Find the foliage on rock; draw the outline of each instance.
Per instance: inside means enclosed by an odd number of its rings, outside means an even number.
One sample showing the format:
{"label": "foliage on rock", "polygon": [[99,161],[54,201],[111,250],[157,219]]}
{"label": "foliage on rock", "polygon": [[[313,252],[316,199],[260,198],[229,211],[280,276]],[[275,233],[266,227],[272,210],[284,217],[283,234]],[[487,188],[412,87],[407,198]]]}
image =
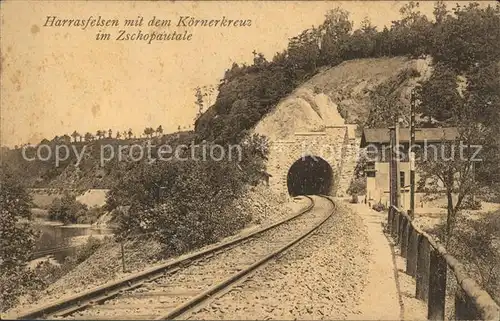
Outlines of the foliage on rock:
{"label": "foliage on rock", "polygon": [[406,68],[401,71],[395,76],[380,84],[370,92],[370,114],[364,126],[369,127],[376,128],[393,126],[396,121],[400,120],[404,123],[409,123],[409,108],[401,99],[402,92],[401,91],[403,85],[412,78],[420,76],[417,70],[413,68]]}

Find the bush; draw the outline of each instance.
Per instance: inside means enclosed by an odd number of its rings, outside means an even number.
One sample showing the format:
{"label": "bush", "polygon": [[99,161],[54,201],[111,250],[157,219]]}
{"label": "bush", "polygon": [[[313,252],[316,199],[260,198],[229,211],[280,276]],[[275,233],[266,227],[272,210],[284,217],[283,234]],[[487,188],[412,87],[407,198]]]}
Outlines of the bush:
{"label": "bush", "polygon": [[422,202],[431,202],[439,199],[445,196],[441,193],[427,193],[423,195],[421,199]]}
{"label": "bush", "polygon": [[165,251],[170,254],[180,254],[215,242],[224,237],[232,234],[242,228],[251,221],[250,215],[243,213],[222,210],[219,206],[218,202],[207,200],[195,211],[187,210],[171,201],[167,201],[159,205],[152,208],[148,208],[135,212],[131,212],[131,216],[122,221],[122,228],[133,228],[132,234],[144,234],[161,242],[165,247]]}
{"label": "bush", "polygon": [[[500,302],[500,269],[497,268],[500,266],[500,211],[496,211],[479,218],[472,219],[459,216],[447,246],[447,251],[463,264],[465,265],[468,274],[485,290],[489,293],[496,302]],[[426,231],[444,242],[445,228],[444,223]]]}
{"label": "bush", "polygon": [[[192,157],[184,161],[145,163],[138,164],[129,171],[128,175],[113,188],[108,195],[108,210],[113,210],[113,221],[116,225],[116,234],[120,239],[138,235],[146,235],[164,244],[168,252],[181,253],[214,242],[243,228],[252,219],[245,213],[238,213],[228,206],[236,199],[241,197],[246,186],[254,184],[262,179],[263,161],[267,154],[266,139],[261,136],[255,135],[243,139],[241,143],[241,159],[235,160],[224,159],[220,161],[211,160],[199,161]],[[125,210],[114,210],[112,205],[130,206]]]}
{"label": "bush", "polygon": [[68,193],[65,193],[62,198],[57,198],[53,200],[49,208],[49,217],[51,220],[55,220],[63,222],[65,224],[73,223],[77,223],[80,217],[84,217],[88,209],[87,206],[77,201],[75,196]]}
{"label": "bush", "polygon": [[359,177],[352,180],[350,185],[347,191],[348,194],[352,196],[362,195],[362,194],[366,193],[366,178],[364,177]]}
{"label": "bush", "polygon": [[488,186],[489,187],[484,187],[480,189],[479,194],[478,192],[477,197],[483,201],[488,202],[496,203],[500,203],[500,192],[496,186],[496,188],[492,188]]}
{"label": "bush", "polygon": [[380,202],[377,203],[372,206],[372,209],[379,212],[383,212],[388,210],[386,206]]}
{"label": "bush", "polygon": [[460,206],[460,210],[479,210],[482,208],[481,201],[477,199],[475,199],[471,197],[466,197],[468,198],[465,198]]}
{"label": "bush", "polygon": [[101,216],[106,212],[104,208],[100,207],[93,207],[85,211],[81,211],[81,209],[77,214],[77,223],[80,224],[94,224],[99,218]]}

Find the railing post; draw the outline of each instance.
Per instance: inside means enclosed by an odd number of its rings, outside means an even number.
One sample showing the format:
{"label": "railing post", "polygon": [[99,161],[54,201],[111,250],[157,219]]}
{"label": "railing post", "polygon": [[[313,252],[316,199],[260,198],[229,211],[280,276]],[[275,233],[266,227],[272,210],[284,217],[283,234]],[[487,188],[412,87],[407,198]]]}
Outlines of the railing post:
{"label": "railing post", "polygon": [[425,302],[426,302],[428,298],[429,282],[429,249],[430,245],[426,237],[419,235],[418,248],[417,258],[416,279],[416,292],[415,297]]}
{"label": "railing post", "polygon": [[406,273],[414,278],[416,276],[416,272],[418,252],[418,248],[419,234],[410,223],[409,226],[408,235],[407,258]]}
{"label": "railing post", "polygon": [[430,251],[429,283],[428,316],[428,320],[444,320],[445,308],[446,287],[447,271],[447,264],[445,259],[436,249],[432,248]]}
{"label": "railing post", "polygon": [[392,230],[392,220],[393,212],[393,208],[394,207],[390,206],[388,212],[387,226],[387,230],[388,230],[390,234]]}
{"label": "railing post", "polygon": [[125,260],[125,254],[123,240],[120,242],[121,252],[121,256],[122,270],[125,274],[126,271]]}
{"label": "railing post", "polygon": [[401,247],[403,232],[404,225],[403,225],[405,217],[402,212],[400,212],[398,218],[398,241],[397,239],[398,244]]}
{"label": "railing post", "polygon": [[400,246],[401,244],[400,250],[401,256],[404,258],[406,258],[407,254],[408,238],[408,225],[410,225],[411,224],[406,216],[403,216],[402,227],[401,235],[401,239]]}
{"label": "railing post", "polygon": [[397,237],[398,229],[398,227],[399,211],[396,209],[393,210],[392,221],[392,226],[391,235],[395,238]]}
{"label": "railing post", "polygon": [[459,287],[455,293],[455,320],[476,320],[480,319],[480,317],[472,301],[463,290]]}

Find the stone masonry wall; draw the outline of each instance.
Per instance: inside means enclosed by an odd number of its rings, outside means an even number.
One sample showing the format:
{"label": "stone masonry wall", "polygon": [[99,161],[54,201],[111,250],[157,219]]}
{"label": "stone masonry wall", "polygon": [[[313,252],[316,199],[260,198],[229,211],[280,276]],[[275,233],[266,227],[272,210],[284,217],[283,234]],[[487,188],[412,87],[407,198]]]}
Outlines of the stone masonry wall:
{"label": "stone masonry wall", "polygon": [[267,171],[271,176],[269,179],[269,183],[272,189],[284,198],[288,198],[287,179],[288,171],[294,162],[305,156],[313,156],[320,157],[330,164],[334,177],[334,182],[330,194],[336,196],[344,196],[350,182],[356,163],[356,158],[358,151],[359,142],[355,139],[354,134],[353,125],[343,125],[337,126],[326,127],[323,131],[315,132],[294,133],[293,139],[270,141],[270,151],[267,164]]}

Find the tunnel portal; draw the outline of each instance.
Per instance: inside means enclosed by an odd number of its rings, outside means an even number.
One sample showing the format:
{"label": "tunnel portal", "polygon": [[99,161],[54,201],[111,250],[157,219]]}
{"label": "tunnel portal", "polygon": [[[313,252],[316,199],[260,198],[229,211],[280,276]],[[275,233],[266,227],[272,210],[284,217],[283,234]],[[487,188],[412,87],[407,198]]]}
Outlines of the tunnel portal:
{"label": "tunnel portal", "polygon": [[316,156],[305,156],[307,157],[302,157],[294,163],[293,163],[288,172],[287,179],[288,192],[291,196],[304,195],[312,195],[323,194],[328,195],[332,189],[333,179],[333,171],[328,162],[321,158]]}

